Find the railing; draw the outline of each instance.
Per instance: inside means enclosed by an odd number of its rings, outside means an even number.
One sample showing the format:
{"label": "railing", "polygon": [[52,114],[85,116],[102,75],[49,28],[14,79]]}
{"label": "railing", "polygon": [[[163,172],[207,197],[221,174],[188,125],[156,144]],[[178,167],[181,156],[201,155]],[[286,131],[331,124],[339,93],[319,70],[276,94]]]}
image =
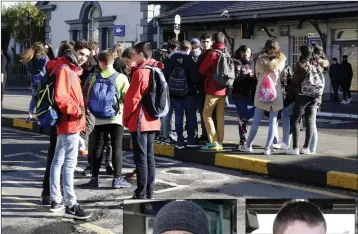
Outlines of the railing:
{"label": "railing", "polygon": [[7,82],[12,83],[17,83],[30,84],[30,78],[28,75],[28,73],[25,65],[18,63],[14,63],[12,64],[8,64],[6,67],[7,73],[8,79],[7,77]]}

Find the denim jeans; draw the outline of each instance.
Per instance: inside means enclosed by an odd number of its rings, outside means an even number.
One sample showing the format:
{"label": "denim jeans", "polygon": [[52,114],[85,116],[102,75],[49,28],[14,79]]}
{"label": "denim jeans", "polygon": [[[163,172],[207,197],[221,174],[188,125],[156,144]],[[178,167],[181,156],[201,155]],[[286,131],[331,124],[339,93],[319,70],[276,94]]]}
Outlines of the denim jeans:
{"label": "denim jeans", "polygon": [[79,144],[79,133],[74,134],[61,134],[57,136],[56,148],[54,158],[52,162],[50,174],[50,193],[51,201],[61,202],[62,198],[60,190],[60,184],[61,168],[63,164],[62,177],[64,197],[64,202],[66,206],[71,207],[76,204],[77,204],[75,191],[74,190],[74,172],[77,164],[77,160]]}
{"label": "denim jeans", "polygon": [[293,111],[294,103],[293,103],[288,106],[284,108],[281,112],[282,129],[283,133],[282,139],[282,143],[285,143],[288,147],[290,143],[291,133],[291,125],[290,127],[291,122],[291,118]]}
{"label": "denim jeans", "polygon": [[255,108],[255,107],[250,108],[252,109],[248,109],[249,98],[246,99],[234,100],[233,101],[236,107],[237,113],[238,111],[239,127],[239,131],[240,139],[246,138],[245,137],[245,133],[243,132],[241,127],[240,127],[243,122],[243,121],[247,121],[253,117],[254,116]]}
{"label": "denim jeans", "polygon": [[[313,126],[312,125],[313,131],[312,139],[311,141],[310,148],[310,152],[316,152],[318,141],[318,133],[316,124],[316,120],[317,112],[316,113],[312,118]],[[318,107],[317,108],[318,110]]]}
{"label": "denim jeans", "polygon": [[196,100],[195,96],[188,96],[182,99],[171,99],[171,103],[174,105],[175,111],[175,127],[178,139],[178,143],[184,143],[183,129],[184,119],[184,113],[185,113],[188,119],[187,118],[188,128],[188,144],[196,144],[195,139],[195,131],[197,123],[197,119],[196,112],[197,108],[196,104]]}
{"label": "denim jeans", "polygon": [[[247,143],[248,146],[252,146],[253,142],[254,139],[257,133],[259,125],[260,125],[261,121],[264,116],[265,110],[259,108],[255,108],[255,111],[254,116]],[[267,149],[271,148],[276,130],[277,130],[277,125],[276,127],[277,121],[277,116],[278,112],[270,112],[269,119],[269,128],[265,149]]]}
{"label": "denim jeans", "polygon": [[173,105],[172,100],[171,98],[170,104],[170,108],[168,113],[165,117],[161,118],[161,128],[162,137],[166,139],[168,138],[170,133],[172,129],[172,118],[174,107],[174,103]]}
{"label": "denim jeans", "polygon": [[29,112],[32,114],[33,113],[36,106],[36,100],[35,100],[37,93],[40,88],[40,84],[31,83],[31,99],[29,105]]}
{"label": "denim jeans", "polygon": [[45,172],[43,180],[43,191],[44,195],[49,196],[50,194],[50,173],[52,162],[54,158],[56,148],[57,136],[57,131],[56,126],[54,126],[50,128],[50,143],[48,148],[47,157],[47,163]]}
{"label": "denim jeans", "polygon": [[155,132],[131,132],[131,137],[133,145],[133,154],[134,162],[136,166],[137,184],[137,188],[134,193],[139,197],[143,197],[146,195],[153,195],[154,190],[155,176],[155,167],[154,148],[154,144]]}

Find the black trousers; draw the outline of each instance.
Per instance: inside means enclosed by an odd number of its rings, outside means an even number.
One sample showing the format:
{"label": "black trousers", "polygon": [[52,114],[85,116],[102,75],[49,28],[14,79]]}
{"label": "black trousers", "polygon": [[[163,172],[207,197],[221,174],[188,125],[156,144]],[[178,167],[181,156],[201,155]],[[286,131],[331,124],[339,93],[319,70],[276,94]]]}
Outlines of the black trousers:
{"label": "black trousers", "polygon": [[305,142],[303,146],[303,148],[309,148],[310,144],[313,134],[313,127],[315,123],[313,121],[315,114],[316,116],[317,108],[317,99],[313,97],[304,96],[302,95],[298,95],[295,102],[293,110],[293,114],[291,118],[291,126],[293,126],[293,132],[292,130],[293,140],[293,149],[298,148],[298,144],[300,129],[300,119],[303,115],[304,114],[305,115],[306,131],[306,135]]}
{"label": "black trousers", "polygon": [[344,81],[342,84],[343,98],[345,100],[347,100],[347,95],[349,100],[351,98],[351,94],[350,89],[352,80],[348,81]]}
{"label": "black trousers", "polygon": [[[89,137],[88,144],[88,155],[87,157],[88,161],[88,165],[91,166],[93,161],[94,156],[96,152],[95,151],[95,147],[96,143],[95,141],[96,139],[95,130],[93,130],[90,135]],[[104,154],[104,149],[106,148],[105,162],[106,166],[110,164],[112,164],[112,153],[113,153],[111,144],[110,135],[108,134],[109,135],[105,136],[105,142],[101,152],[101,154]],[[103,155],[100,157],[103,158]]]}
{"label": "black trousers", "polygon": [[95,148],[92,160],[92,177],[98,177],[101,165],[103,158],[103,152],[106,139],[109,133],[111,139],[111,144],[113,153],[112,154],[112,161],[114,172],[114,178],[119,178],[122,174],[122,143],[124,130],[123,126],[116,124],[106,124],[104,125],[96,125],[95,128],[95,141],[94,139],[95,144],[94,148]]}
{"label": "black trousers", "polygon": [[333,91],[334,93],[334,101],[337,102],[339,101],[338,95],[339,87],[339,83],[332,80],[331,82]]}
{"label": "black trousers", "polygon": [[54,157],[57,139],[57,133],[56,126],[50,128],[50,142],[47,155],[47,163],[45,172],[43,180],[43,191],[44,195],[50,195],[50,171],[52,162]]}
{"label": "black trousers", "polygon": [[134,162],[136,166],[137,184],[137,188],[134,193],[139,197],[144,197],[145,195],[152,196],[154,191],[155,173],[154,143],[155,132],[143,132],[139,133],[135,132],[132,132],[131,135],[133,146]]}

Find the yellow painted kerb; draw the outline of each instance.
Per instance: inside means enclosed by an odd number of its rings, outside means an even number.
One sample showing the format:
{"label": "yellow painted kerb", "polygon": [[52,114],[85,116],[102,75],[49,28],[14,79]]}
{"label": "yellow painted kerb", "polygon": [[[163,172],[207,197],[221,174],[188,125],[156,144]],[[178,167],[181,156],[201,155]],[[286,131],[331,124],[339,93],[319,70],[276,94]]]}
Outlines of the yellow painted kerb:
{"label": "yellow painted kerb", "polygon": [[358,174],[348,173],[341,172],[335,171],[329,171],[327,174],[327,185],[330,186],[345,188],[347,189],[358,190]]}
{"label": "yellow painted kerb", "polygon": [[154,150],[156,155],[161,156],[174,157],[175,147],[176,146],[171,145],[167,145],[155,144],[154,146]]}
{"label": "yellow painted kerb", "polygon": [[13,119],[13,126],[15,127],[19,127],[28,129],[32,129],[33,127],[33,126],[32,122],[28,123],[24,122],[26,121],[22,119]]}
{"label": "yellow painted kerb", "polygon": [[236,169],[254,172],[262,174],[268,174],[267,164],[270,160],[260,159],[236,155],[224,154],[220,153],[215,155],[215,165],[218,166],[227,168]]}

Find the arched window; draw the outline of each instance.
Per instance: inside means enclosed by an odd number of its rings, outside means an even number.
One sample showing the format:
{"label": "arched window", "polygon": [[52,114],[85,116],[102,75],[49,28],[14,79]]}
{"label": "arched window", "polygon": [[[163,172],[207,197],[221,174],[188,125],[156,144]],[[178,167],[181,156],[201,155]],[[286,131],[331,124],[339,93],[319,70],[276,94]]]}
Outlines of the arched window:
{"label": "arched window", "polygon": [[88,41],[98,41],[98,36],[99,38],[98,31],[98,21],[95,19],[101,16],[100,15],[98,8],[94,6],[92,6],[89,12],[88,17],[89,22],[88,25]]}

